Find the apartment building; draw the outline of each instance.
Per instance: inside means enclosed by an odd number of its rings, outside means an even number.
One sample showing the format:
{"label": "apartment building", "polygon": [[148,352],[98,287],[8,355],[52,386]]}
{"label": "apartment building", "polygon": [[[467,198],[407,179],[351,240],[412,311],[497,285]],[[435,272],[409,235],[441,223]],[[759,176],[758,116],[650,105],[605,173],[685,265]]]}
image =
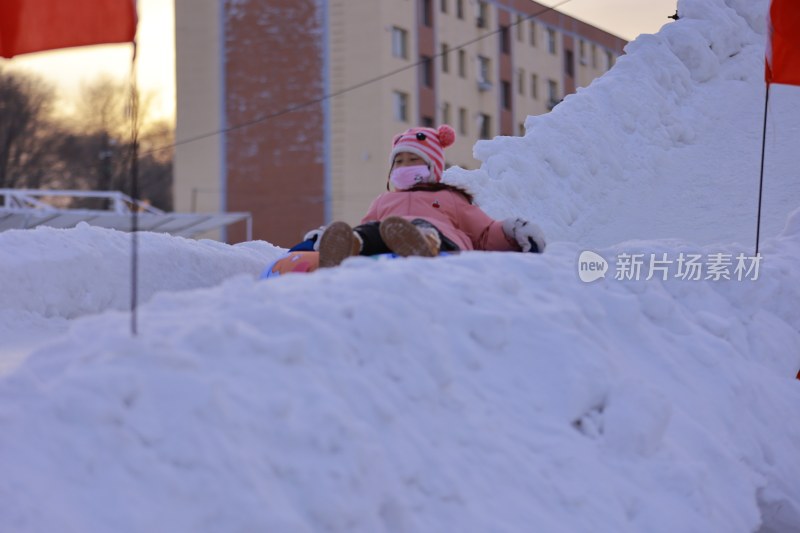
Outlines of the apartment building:
{"label": "apartment building", "polygon": [[[530,0],[187,0],[176,0],[177,120],[177,146],[175,161],[175,200],[178,211],[250,211],[253,215],[253,237],[287,247],[300,239],[304,231],[338,218],[356,224],[374,197],[385,189],[389,163],[388,154],[393,135],[411,126],[447,123],[456,128],[457,143],[446,151],[448,165],[476,168],[471,149],[477,140],[502,135],[522,135],[526,116],[546,113],[564,97],[604,73],[621,53],[626,41]],[[243,240],[243,229],[232,227],[224,237],[229,243]]]}

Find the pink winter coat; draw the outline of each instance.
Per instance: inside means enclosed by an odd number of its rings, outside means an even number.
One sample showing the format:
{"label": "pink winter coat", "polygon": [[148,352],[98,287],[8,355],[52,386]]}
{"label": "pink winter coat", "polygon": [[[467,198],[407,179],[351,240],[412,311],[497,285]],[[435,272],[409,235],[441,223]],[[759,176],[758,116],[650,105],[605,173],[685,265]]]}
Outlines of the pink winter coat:
{"label": "pink winter coat", "polygon": [[409,220],[420,218],[424,219],[435,225],[439,231],[454,242],[462,250],[474,250],[519,251],[519,246],[506,238],[500,221],[493,220],[478,207],[470,203],[462,194],[449,190],[413,190],[405,191],[386,192],[377,197],[372,203],[362,222],[380,221],[390,216],[400,216]]}

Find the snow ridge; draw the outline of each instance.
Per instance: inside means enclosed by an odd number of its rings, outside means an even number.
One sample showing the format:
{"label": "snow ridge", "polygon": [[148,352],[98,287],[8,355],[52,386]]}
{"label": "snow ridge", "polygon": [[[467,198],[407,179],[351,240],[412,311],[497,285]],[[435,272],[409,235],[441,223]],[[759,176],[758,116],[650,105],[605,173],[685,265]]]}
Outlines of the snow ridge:
{"label": "snow ridge", "polygon": [[[475,172],[454,168],[445,173],[444,180],[474,190],[479,204],[497,218],[520,214],[540,223],[551,240],[564,240],[592,247],[608,246],[630,239],[678,238],[702,244],[736,242],[752,252],[755,234],[765,85],[763,79],[766,2],[682,1],[679,21],[665,25],[657,35],[642,35],[626,46],[626,53],[608,73],[566,99],[547,115],[527,117],[525,137],[501,137],[476,143],[474,154],[484,165]],[[794,148],[797,131],[795,106],[800,90],[775,85],[770,108],[770,133],[766,160],[763,235],[777,236],[789,213],[800,205],[800,181],[788,179],[800,164],[800,156]]]}
{"label": "snow ridge", "polygon": [[[498,138],[475,146],[485,165],[478,171],[449,170],[447,180],[469,186],[491,214],[527,216],[543,226],[551,241],[545,254],[476,253],[381,262],[356,257],[334,269],[258,282],[257,274],[283,251],[263,241],[234,246],[142,233],[140,335],[129,335],[128,297],[129,235],[83,225],[71,230],[10,231],[0,234],[0,409],[0,530],[20,533],[182,531],[372,532],[445,531],[783,532],[800,530],[800,426],[800,385],[793,377],[800,365],[800,215],[794,150],[786,144],[800,118],[792,90],[777,91],[768,157],[762,263],[757,280],[615,280],[613,259],[623,253],[752,253],[754,199],[753,140],[760,138],[759,103],[765,1],[687,0],[681,3],[681,20],[634,42],[611,72],[543,117],[529,118],[525,138]],[[588,248],[612,263],[605,278],[584,284],[578,277],[578,255]]]}

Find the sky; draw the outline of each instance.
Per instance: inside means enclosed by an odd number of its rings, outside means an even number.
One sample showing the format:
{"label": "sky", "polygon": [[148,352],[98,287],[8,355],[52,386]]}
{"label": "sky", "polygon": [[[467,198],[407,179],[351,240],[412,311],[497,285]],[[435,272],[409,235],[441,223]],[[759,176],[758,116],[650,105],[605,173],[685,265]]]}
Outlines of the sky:
{"label": "sky", "polygon": [[[137,37],[138,54],[137,63],[139,89],[154,94],[153,115],[160,117],[173,117],[175,108],[175,80],[174,5],[173,0],[138,0],[138,13],[139,21]],[[61,94],[68,98],[80,89],[81,85],[105,74],[127,81],[130,71],[132,48],[129,44],[115,44],[75,48],[30,54],[16,57],[10,60],[0,60],[0,65],[36,73],[53,82]]]}
{"label": "sky", "polygon": [[[495,219],[521,216],[542,226],[549,242],[543,254],[474,251],[436,258],[349,258],[336,268],[259,280],[259,274],[285,251],[261,240],[230,245],[148,232],[139,234],[139,333],[130,335],[130,234],[91,225],[0,231],[0,530],[17,533],[274,532],[382,533],[455,531],[462,533],[541,531],[549,533],[800,532],[800,382],[794,377],[800,367],[800,153],[797,149],[800,91],[777,85],[771,91],[761,261],[752,249],[764,91],[764,0],[728,1],[682,0],[695,14],[629,46],[629,52],[592,85],[567,97],[548,114],[527,118],[525,135],[480,141],[475,146],[479,170],[449,169],[443,179],[470,188],[482,209]],[[736,273],[740,253],[748,271]]]}
{"label": "sky", "polygon": [[[174,0],[138,0],[140,21],[137,41],[139,47],[138,78],[141,89],[155,94],[154,115],[162,117],[173,117],[175,108]],[[33,54],[3,61],[0,64],[37,73],[52,81],[63,94],[70,95],[79,90],[80,86],[102,74],[108,74],[115,78],[126,79],[130,69],[131,46],[127,45],[107,45]],[[629,40],[643,33],[654,33],[668,21],[667,17],[675,12],[676,0],[568,0],[559,10]],[[562,3],[548,0],[539,3],[550,6]]]}

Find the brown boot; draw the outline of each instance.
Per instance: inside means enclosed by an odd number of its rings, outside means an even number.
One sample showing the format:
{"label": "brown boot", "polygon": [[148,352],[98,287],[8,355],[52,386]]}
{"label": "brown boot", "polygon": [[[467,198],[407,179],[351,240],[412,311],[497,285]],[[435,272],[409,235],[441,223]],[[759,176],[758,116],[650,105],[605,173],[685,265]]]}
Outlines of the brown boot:
{"label": "brown boot", "polygon": [[339,221],[331,224],[327,227],[320,238],[319,251],[319,267],[324,268],[337,266],[345,259],[350,256],[359,255],[361,248],[361,241],[347,223]]}
{"label": "brown boot", "polygon": [[417,228],[424,236],[428,242],[429,247],[431,250],[433,256],[438,256],[441,248],[441,239],[438,230],[434,227],[425,227],[417,226]]}
{"label": "brown boot", "polygon": [[380,225],[380,234],[386,246],[396,254],[403,257],[414,256],[432,257],[439,254],[439,244],[438,233],[435,239],[431,238],[422,230],[409,221],[401,217],[393,216],[383,220]]}

